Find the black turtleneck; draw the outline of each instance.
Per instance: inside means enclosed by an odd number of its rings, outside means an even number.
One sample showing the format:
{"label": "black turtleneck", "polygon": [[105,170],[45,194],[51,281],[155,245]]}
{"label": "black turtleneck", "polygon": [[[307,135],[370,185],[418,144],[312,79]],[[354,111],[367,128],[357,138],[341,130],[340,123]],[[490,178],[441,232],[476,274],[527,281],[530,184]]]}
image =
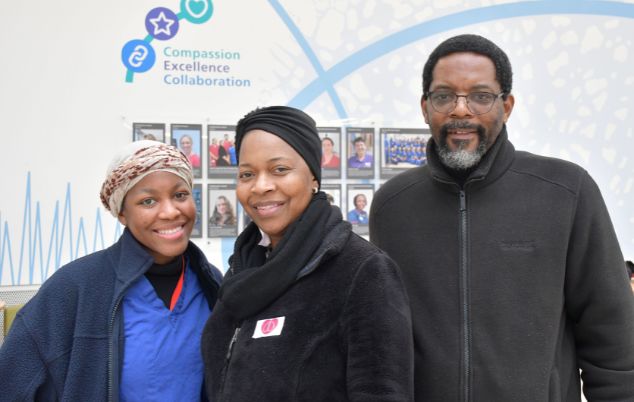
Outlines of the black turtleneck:
{"label": "black turtleneck", "polygon": [[158,296],[169,310],[172,295],[175,289],[182,271],[184,258],[183,256],[179,256],[171,262],[164,264],[153,264],[145,274],[146,278],[149,280]]}

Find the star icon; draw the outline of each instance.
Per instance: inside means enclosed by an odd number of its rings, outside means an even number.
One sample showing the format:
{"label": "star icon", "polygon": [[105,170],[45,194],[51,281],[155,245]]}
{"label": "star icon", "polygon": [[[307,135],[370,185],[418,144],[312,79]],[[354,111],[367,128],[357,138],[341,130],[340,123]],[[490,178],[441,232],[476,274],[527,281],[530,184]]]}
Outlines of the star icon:
{"label": "star icon", "polygon": [[152,35],[156,37],[160,35],[160,34],[164,34],[168,36],[172,36],[171,29],[172,25],[174,25],[175,21],[166,17],[165,13],[162,10],[156,18],[150,18],[149,21],[153,25],[154,29]]}
{"label": "star icon", "polygon": [[169,40],[177,34],[179,27],[178,16],[170,9],[163,7],[157,7],[148,12],[145,19],[145,26],[148,33],[157,40]]}

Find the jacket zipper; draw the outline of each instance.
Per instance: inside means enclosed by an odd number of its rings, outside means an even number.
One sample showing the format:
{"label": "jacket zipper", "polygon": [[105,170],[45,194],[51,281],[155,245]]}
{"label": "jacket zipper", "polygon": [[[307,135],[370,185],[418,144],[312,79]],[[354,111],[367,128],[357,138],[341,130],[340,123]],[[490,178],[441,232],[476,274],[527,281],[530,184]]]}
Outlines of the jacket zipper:
{"label": "jacket zipper", "polygon": [[466,192],[461,189],[459,194],[460,200],[460,271],[462,286],[462,297],[463,333],[463,373],[464,395],[464,402],[471,402],[471,385],[470,381],[471,373],[471,366],[470,362],[471,354],[471,337],[470,316],[469,293],[469,280],[468,265],[467,222]]}
{"label": "jacket zipper", "polygon": [[[237,340],[241,328],[239,325],[235,330],[233,335],[230,341],[225,359],[225,364],[222,371],[223,371],[222,380],[219,393],[219,397],[222,398],[229,368],[230,362],[232,355],[233,348]],[[223,399],[218,399],[221,400]]]}
{"label": "jacket zipper", "polygon": [[114,329],[114,323],[116,318],[116,314],[123,297],[122,296],[125,293],[121,293],[121,295],[116,301],[114,306],[109,324],[109,340],[108,363],[108,401],[114,401],[113,391],[114,385],[114,335],[113,333]]}

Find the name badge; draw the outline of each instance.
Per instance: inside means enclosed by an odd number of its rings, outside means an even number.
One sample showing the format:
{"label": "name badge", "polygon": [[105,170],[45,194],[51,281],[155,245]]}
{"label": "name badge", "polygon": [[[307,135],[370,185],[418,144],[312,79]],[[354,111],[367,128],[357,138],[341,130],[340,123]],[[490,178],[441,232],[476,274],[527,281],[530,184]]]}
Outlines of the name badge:
{"label": "name badge", "polygon": [[284,325],[285,317],[275,317],[277,318],[272,318],[260,320],[257,321],[254,332],[252,338],[258,338],[274,336],[279,336],[282,332],[283,327]]}

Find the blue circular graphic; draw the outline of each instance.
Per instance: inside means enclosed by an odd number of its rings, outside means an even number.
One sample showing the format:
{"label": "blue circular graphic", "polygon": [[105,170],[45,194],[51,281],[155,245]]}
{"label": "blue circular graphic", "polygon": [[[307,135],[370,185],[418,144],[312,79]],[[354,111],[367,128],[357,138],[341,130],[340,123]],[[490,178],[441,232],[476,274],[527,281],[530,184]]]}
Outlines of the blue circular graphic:
{"label": "blue circular graphic", "polygon": [[211,0],[181,0],[181,13],[185,19],[192,23],[196,24],[200,24],[208,21],[211,17],[213,13],[213,6]]}
{"label": "blue circular graphic", "polygon": [[178,17],[174,12],[167,8],[162,7],[158,7],[149,11],[145,19],[145,26],[148,33],[153,37],[159,40],[168,40],[175,36],[178,31],[179,27]]}
{"label": "blue circular graphic", "polygon": [[122,62],[128,70],[137,73],[141,73],[147,71],[154,65],[156,57],[154,49],[146,42],[142,40],[135,39],[130,41],[125,44],[122,50]]}

